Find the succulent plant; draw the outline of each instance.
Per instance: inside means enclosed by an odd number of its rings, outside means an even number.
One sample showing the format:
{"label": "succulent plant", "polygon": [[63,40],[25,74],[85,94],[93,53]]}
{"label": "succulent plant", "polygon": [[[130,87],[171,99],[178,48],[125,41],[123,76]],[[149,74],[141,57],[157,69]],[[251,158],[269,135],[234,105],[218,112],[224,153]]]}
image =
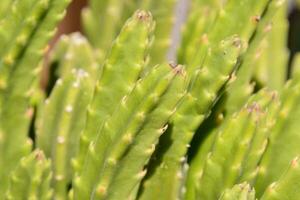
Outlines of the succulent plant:
{"label": "succulent plant", "polygon": [[[174,48],[172,35],[178,14],[174,11],[178,2],[174,0],[117,0],[89,0],[89,6],[82,10],[83,33],[74,33],[62,36],[53,48],[49,49],[49,40],[53,37],[58,22],[63,18],[70,0],[2,0],[0,4],[0,180],[0,199],[51,199],[154,200],[256,200],[300,200],[299,142],[300,92],[299,56],[295,56],[289,80],[287,80],[289,51],[286,47],[287,31],[287,2],[279,0],[191,0],[174,61],[167,60],[170,48]],[[48,82],[41,88],[41,72],[45,67],[49,67]]]}

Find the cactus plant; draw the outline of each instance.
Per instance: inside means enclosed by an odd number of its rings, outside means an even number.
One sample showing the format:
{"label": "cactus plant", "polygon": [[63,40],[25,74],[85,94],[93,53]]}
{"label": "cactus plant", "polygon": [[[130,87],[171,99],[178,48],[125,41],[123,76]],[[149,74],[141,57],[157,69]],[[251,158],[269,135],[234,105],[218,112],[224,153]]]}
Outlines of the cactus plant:
{"label": "cactus plant", "polygon": [[[191,0],[186,22],[182,26],[182,34],[175,61],[171,62],[167,56],[173,41],[172,33],[178,15],[175,11],[178,1],[172,0],[125,0],[89,1],[88,6],[82,10],[82,23],[83,33],[74,33],[62,36],[50,51],[48,45],[58,23],[64,14],[70,0],[25,0],[21,1],[3,0],[0,4],[0,180],[0,199],[46,199],[155,200],[246,200],[263,199],[299,200],[300,196],[299,149],[298,129],[300,92],[299,55],[292,62],[291,80],[287,80],[288,64],[288,52],[286,48],[287,30],[287,2],[280,0]],[[48,81],[41,87],[41,71],[44,66],[48,68]]]}
{"label": "cactus plant", "polygon": [[255,200],[255,191],[252,189],[250,187],[247,183],[241,183],[243,184],[238,184],[233,187],[234,188],[228,189],[222,194],[220,199],[223,200]]}
{"label": "cactus plant", "polygon": [[52,190],[50,185],[52,174],[50,164],[51,166],[51,162],[45,158],[45,156],[41,150],[36,150],[28,155],[22,158],[17,166],[12,173],[9,188],[6,193],[5,199],[51,199],[52,195]]}

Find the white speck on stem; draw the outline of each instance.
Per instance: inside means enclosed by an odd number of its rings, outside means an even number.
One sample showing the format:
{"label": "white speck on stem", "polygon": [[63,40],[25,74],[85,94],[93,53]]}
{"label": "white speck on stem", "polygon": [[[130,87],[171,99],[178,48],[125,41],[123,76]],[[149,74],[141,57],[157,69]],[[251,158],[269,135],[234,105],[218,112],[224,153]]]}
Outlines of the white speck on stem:
{"label": "white speck on stem", "polygon": [[66,106],[65,111],[69,113],[71,113],[73,111],[73,107],[71,105],[67,105],[69,106]]}

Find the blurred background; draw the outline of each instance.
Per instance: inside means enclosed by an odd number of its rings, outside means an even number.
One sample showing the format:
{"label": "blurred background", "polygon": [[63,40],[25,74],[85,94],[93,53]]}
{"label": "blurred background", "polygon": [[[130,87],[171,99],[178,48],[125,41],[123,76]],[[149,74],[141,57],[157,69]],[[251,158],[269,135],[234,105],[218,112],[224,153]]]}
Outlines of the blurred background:
{"label": "blurred background", "polygon": [[[288,14],[287,18],[289,22],[289,32],[287,42],[286,44],[290,51],[289,66],[291,65],[294,57],[296,53],[300,51],[300,0],[289,0]],[[62,34],[68,34],[74,32],[82,32],[81,25],[81,12],[84,7],[88,6],[88,0],[73,0],[68,9],[66,15],[64,19],[60,24],[58,28],[58,31],[55,37],[51,43],[51,48]],[[178,17],[177,18],[177,22],[174,28],[172,36],[173,45],[168,55],[168,60],[174,60],[176,53],[176,47],[178,44],[180,36],[180,32],[181,24],[185,21],[186,15],[188,11],[189,5],[189,0],[178,0],[178,4],[175,10],[169,12],[176,12]]]}

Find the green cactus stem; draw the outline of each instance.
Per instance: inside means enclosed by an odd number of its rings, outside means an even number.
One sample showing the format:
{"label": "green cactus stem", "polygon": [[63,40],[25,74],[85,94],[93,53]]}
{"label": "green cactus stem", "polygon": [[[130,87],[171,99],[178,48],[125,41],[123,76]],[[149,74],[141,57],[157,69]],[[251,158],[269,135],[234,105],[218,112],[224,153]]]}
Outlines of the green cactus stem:
{"label": "green cactus stem", "polygon": [[287,71],[288,57],[289,55],[286,43],[287,43],[288,31],[288,26],[287,15],[288,9],[287,7],[288,3],[286,0],[284,5],[282,5],[274,17],[273,23],[269,25],[272,29],[266,38],[265,37],[260,46],[260,52],[258,52],[259,57],[258,62],[255,68],[255,77],[256,81],[260,84],[279,91],[283,88],[287,75]]}
{"label": "green cactus stem", "polygon": [[97,54],[96,56],[94,50],[91,46],[87,40],[84,36],[77,32],[69,35],[63,35],[59,40],[52,51],[50,59],[50,65],[55,67],[54,75],[57,77],[63,77],[70,73],[74,69],[81,69],[89,73],[90,77],[91,78],[96,81],[98,78],[100,69],[100,65],[97,61]]}
{"label": "green cactus stem", "polygon": [[274,182],[268,186],[263,195],[260,200],[296,200],[300,198],[299,183],[300,173],[299,160],[298,156],[292,160],[288,169],[278,181]]}
{"label": "green cactus stem", "polygon": [[72,175],[71,164],[71,160],[75,155],[78,150],[79,142],[79,135],[83,129],[85,124],[85,115],[88,103],[90,102],[93,90],[92,91],[93,85],[89,73],[81,69],[74,68],[71,73],[70,73],[63,78],[58,80],[50,97],[45,101],[45,105],[41,115],[40,116],[39,124],[37,130],[37,146],[46,152],[44,153],[52,159],[53,175],[54,199],[66,199],[67,193],[67,187],[71,180]]}
{"label": "green cactus stem", "polygon": [[140,183],[142,179],[146,174],[145,167],[149,161],[151,156],[155,149],[155,147],[161,134],[166,131],[167,127],[167,123],[173,114],[174,114],[181,102],[182,98],[186,93],[186,84],[184,84],[185,76],[182,76],[186,73],[181,69],[181,66],[177,66],[177,67],[173,69],[171,73],[177,74],[174,78],[171,85],[164,95],[163,95],[159,105],[149,114],[146,121],[133,142],[131,147],[125,155],[121,161],[108,192],[110,194],[107,199],[112,199],[116,200],[125,197],[129,197],[133,195],[134,188]]}
{"label": "green cactus stem", "polygon": [[177,55],[178,59],[178,63],[184,64],[188,66],[192,63],[195,58],[197,51],[199,51],[199,47],[206,43],[206,37],[216,19],[217,15],[221,8],[221,3],[217,0],[209,0],[203,1],[195,0],[191,2],[189,11],[192,14],[189,14],[188,18],[183,30],[180,47]]}
{"label": "green cactus stem", "polygon": [[105,121],[111,116],[115,108],[124,96],[131,92],[144,66],[147,53],[146,53],[149,46],[149,42],[151,39],[151,34],[153,27],[152,17],[151,17],[150,13],[143,11],[137,11],[129,21],[127,21],[120,34],[114,43],[110,55],[104,65],[101,73],[97,82],[92,101],[88,108],[86,127],[81,135],[80,149],[79,154],[74,162],[74,166],[76,170],[81,171],[80,169],[83,164],[86,153],[90,142],[95,141],[98,131],[102,129]]}
{"label": "green cactus stem", "polygon": [[51,179],[51,167],[50,160],[46,159],[42,151],[36,150],[25,157],[22,158],[16,168],[13,172],[10,178],[9,188],[8,188],[5,199],[9,200],[22,199],[39,199],[48,200],[52,199],[52,191],[50,187]]}
{"label": "green cactus stem", "polygon": [[[197,78],[192,79],[188,94],[183,103],[171,121],[174,125],[171,136],[172,143],[166,152],[157,160],[161,160],[159,164],[154,164],[155,172],[144,187],[141,199],[152,199],[167,195],[163,198],[169,198],[173,199],[177,198],[180,182],[176,175],[180,171],[181,161],[186,153],[189,144],[196,130],[205,117],[209,115],[209,111],[213,105],[215,101],[219,98],[218,93],[226,84],[230,78],[230,75],[239,64],[237,61],[245,52],[245,46],[239,37],[242,37],[246,41],[250,41],[255,33],[257,26],[257,22],[247,23],[254,16],[261,16],[268,5],[269,1],[262,1],[256,2],[246,0],[246,1],[228,1],[221,10],[213,26],[206,35],[207,43],[203,45],[196,54],[197,59],[187,67],[188,73],[195,74],[195,69],[199,69]],[[239,16],[239,20],[238,24],[231,22],[237,17],[238,13],[244,13]],[[235,26],[231,29],[221,30],[224,25]],[[168,182],[171,184],[161,184],[161,182]],[[235,6],[238,2],[239,6]],[[152,192],[156,189],[157,192]],[[218,80],[217,82],[211,80]]]}
{"label": "green cactus stem", "polygon": [[251,186],[250,185],[246,183],[241,183],[243,184],[238,184],[233,187],[233,188],[225,190],[225,191],[219,199],[220,200],[256,200],[255,195],[255,190],[251,188]]}
{"label": "green cactus stem", "polygon": [[[234,184],[249,180],[251,183],[257,170],[257,166],[266,147],[268,134],[274,120],[274,114],[278,105],[274,101],[273,94],[263,92],[257,96],[254,96],[252,100],[239,112],[228,118],[218,130],[211,151],[207,156],[207,159],[203,169],[199,169],[198,173],[200,178],[199,187],[196,189],[198,198],[211,199],[217,198],[225,189],[231,188]],[[232,152],[236,152],[232,156]],[[267,111],[271,113],[266,113]]]}
{"label": "green cactus stem", "polygon": [[63,17],[65,8],[68,4],[69,0],[54,0],[32,1],[24,0],[26,1],[14,1],[11,7],[12,11],[6,17],[0,29],[0,55],[1,59],[0,64],[0,137],[0,179],[1,183],[0,190],[0,200],[7,186],[8,179],[7,174],[13,169],[20,158],[30,152],[30,146],[27,141],[27,135],[32,115],[32,109],[30,103],[32,92],[31,88],[40,70],[38,67],[50,39],[53,35],[58,21]]}
{"label": "green cactus stem", "polygon": [[273,133],[270,135],[268,148],[262,159],[259,169],[258,175],[257,179],[255,183],[255,189],[259,198],[268,185],[277,180],[281,177],[283,170],[284,172],[287,168],[290,161],[299,154],[299,147],[298,142],[300,138],[298,137],[300,136],[298,131],[299,124],[297,118],[300,114],[299,104],[300,92],[300,86],[299,77],[295,77],[293,80],[288,82],[282,92],[281,97],[282,103],[279,108],[277,117],[276,124],[271,131]]}
{"label": "green cactus stem", "polygon": [[163,62],[167,59],[167,54],[171,46],[172,31],[175,24],[175,9],[177,0],[169,0],[159,1],[145,0],[140,2],[140,7],[151,12],[156,23],[155,27],[154,36],[155,34],[155,39],[152,46],[150,50],[150,66]]}
{"label": "green cactus stem", "polygon": [[[173,141],[172,145],[164,155],[164,159],[156,171],[157,175],[150,177],[154,180],[149,179],[147,187],[150,189],[145,189],[141,198],[144,199],[153,198],[152,195],[163,195],[158,192],[157,193],[151,192],[155,188],[159,191],[163,192],[169,191],[174,199],[173,195],[177,195],[176,189],[178,185],[172,185],[178,183],[177,174],[182,158],[186,152],[188,144],[200,122],[205,118],[206,110],[209,109],[210,105],[216,97],[216,93],[221,85],[226,81],[228,77],[223,75],[229,73],[236,62],[236,60],[241,51],[242,47],[241,41],[234,36],[223,41],[211,49],[213,55],[218,55],[213,58],[208,60],[207,66],[203,70],[199,70],[195,82],[190,85],[183,102],[180,106],[176,113],[169,122],[174,125],[172,129],[172,133],[171,137]],[[175,179],[169,182],[172,184],[167,184],[160,186],[162,175],[166,178]],[[220,77],[214,83],[210,81],[212,77],[216,77]],[[168,189],[161,190],[164,186],[169,187],[171,186],[175,188],[171,190]],[[201,85],[208,85],[205,89]],[[222,65],[222,70],[217,68]],[[226,52],[224,56],[224,51]]]}
{"label": "green cactus stem", "polygon": [[84,31],[92,45],[97,48],[99,60],[100,64],[105,59],[107,50],[109,50],[113,41],[118,34],[121,29],[124,22],[133,14],[135,9],[137,9],[137,0],[109,0],[105,1],[91,0],[89,2],[89,7],[83,10],[82,19]]}
{"label": "green cactus stem", "polygon": [[300,53],[296,54],[293,60],[292,67],[292,75],[291,75],[293,78],[299,76],[300,70]]}
{"label": "green cactus stem", "polygon": [[[103,129],[98,134],[97,139],[90,146],[84,167],[79,177],[75,179],[75,189],[74,193],[77,199],[86,198],[92,198],[94,193],[96,199],[103,199],[110,195],[105,192],[108,188],[118,165],[123,156],[130,147],[131,143],[134,143],[134,138],[138,135],[140,130],[147,121],[147,116],[160,102],[161,96],[165,93],[168,88],[170,83],[176,74],[169,66],[162,65],[155,68],[147,75],[137,83],[133,90],[129,95],[124,97],[112,116],[106,121]],[[111,127],[115,127],[118,131],[117,132]],[[97,176],[93,175],[95,174],[100,174]],[[83,186],[86,189],[82,190]]]}
{"label": "green cactus stem", "polygon": [[[252,38],[247,51],[241,59],[241,63],[239,69],[233,77],[232,82],[228,87],[227,91],[226,108],[226,113],[230,114],[235,112],[241,108],[246,102],[249,97],[253,91],[255,84],[250,82],[253,77],[257,68],[260,67],[259,63],[261,58],[261,54],[263,50],[261,46],[268,37],[269,39],[272,29],[272,24],[276,22],[277,15],[279,10],[281,11],[286,7],[273,0],[268,6],[264,12],[263,16],[256,19],[254,16],[253,20],[259,20],[254,36]],[[281,18],[283,16],[279,13]],[[276,18],[273,17],[276,16]]]}

